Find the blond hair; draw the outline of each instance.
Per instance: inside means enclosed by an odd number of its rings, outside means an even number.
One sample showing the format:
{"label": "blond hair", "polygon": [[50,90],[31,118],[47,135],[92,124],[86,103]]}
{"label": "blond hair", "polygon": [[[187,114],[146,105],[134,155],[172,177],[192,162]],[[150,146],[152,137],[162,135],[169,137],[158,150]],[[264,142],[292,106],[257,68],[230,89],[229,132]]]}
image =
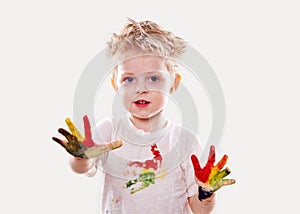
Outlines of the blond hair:
{"label": "blond hair", "polygon": [[151,21],[144,21],[138,22],[132,19],[128,18],[129,23],[125,25],[119,34],[114,33],[111,38],[107,43],[108,50],[112,56],[116,56],[119,58],[126,57],[128,52],[132,51],[136,53],[147,54],[156,54],[161,56],[165,58],[170,58],[172,59],[177,58],[183,55],[186,46],[186,42],[181,38],[176,36],[172,33],[163,29],[157,24]]}

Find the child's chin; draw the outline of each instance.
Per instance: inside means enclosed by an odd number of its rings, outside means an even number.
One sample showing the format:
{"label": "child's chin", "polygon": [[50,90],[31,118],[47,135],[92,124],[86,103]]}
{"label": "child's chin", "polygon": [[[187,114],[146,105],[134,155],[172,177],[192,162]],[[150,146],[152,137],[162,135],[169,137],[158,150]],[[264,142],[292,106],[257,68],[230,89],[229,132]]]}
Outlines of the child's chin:
{"label": "child's chin", "polygon": [[133,114],[132,115],[136,118],[142,120],[146,120],[151,118],[151,116],[149,115]]}
{"label": "child's chin", "polygon": [[140,114],[133,114],[134,116],[135,117],[142,120],[145,120],[153,118],[159,115],[159,112],[152,112],[154,113]]}

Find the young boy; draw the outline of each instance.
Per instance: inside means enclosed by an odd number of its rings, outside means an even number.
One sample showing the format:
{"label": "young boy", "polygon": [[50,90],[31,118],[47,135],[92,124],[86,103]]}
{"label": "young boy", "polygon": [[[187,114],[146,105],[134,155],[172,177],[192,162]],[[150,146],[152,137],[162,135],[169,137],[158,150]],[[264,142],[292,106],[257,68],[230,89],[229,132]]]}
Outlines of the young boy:
{"label": "young boy", "polygon": [[[193,160],[192,164],[190,157],[194,153],[200,155],[202,151],[195,135],[186,129],[165,118],[164,111],[169,95],[176,91],[180,83],[181,78],[177,71],[176,58],[182,56],[186,44],[183,40],[150,21],[137,22],[129,18],[129,23],[121,31],[119,35],[114,34],[108,44],[108,48],[112,56],[117,59],[118,63],[113,70],[111,81],[113,87],[128,113],[122,116],[107,118],[99,122],[94,131],[94,142],[109,142],[121,139],[123,143],[122,147],[106,153],[95,159],[90,159],[79,157],[71,157],[70,162],[71,168],[77,173],[84,173],[89,176],[95,175],[98,166],[103,167],[104,184],[102,200],[102,213],[109,213],[189,213],[190,209],[194,213],[211,213],[215,205],[215,193],[204,190],[205,184],[198,179],[196,170],[201,169],[197,161]],[[196,166],[194,173],[193,165]]]}

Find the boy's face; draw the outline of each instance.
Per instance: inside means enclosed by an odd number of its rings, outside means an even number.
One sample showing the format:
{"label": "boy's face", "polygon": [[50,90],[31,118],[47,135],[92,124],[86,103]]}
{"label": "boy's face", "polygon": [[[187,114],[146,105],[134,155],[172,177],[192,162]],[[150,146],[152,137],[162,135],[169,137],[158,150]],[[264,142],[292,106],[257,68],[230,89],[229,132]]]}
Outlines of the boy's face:
{"label": "boy's face", "polygon": [[117,66],[117,70],[112,80],[113,88],[120,93],[123,103],[132,116],[142,119],[147,119],[155,116],[163,110],[167,102],[169,94],[176,90],[179,84],[180,79],[180,75],[173,75],[168,71],[165,63],[161,57],[146,55],[135,57],[125,61]]}

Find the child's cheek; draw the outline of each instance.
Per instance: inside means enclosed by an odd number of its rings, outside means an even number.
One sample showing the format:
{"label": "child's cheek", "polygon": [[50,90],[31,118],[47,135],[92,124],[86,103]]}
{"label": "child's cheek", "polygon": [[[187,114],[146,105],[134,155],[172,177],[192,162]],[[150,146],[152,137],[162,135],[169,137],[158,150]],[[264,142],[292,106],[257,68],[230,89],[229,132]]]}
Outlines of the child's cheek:
{"label": "child's cheek", "polygon": [[133,96],[135,94],[136,90],[134,86],[132,85],[121,85],[121,88],[120,86],[118,93],[121,95],[119,96],[126,97],[124,96],[128,97]]}
{"label": "child's cheek", "polygon": [[157,83],[150,85],[149,84],[149,89],[152,91],[156,91],[166,94],[164,93],[168,93],[171,86],[165,82],[159,82],[161,83]]}

